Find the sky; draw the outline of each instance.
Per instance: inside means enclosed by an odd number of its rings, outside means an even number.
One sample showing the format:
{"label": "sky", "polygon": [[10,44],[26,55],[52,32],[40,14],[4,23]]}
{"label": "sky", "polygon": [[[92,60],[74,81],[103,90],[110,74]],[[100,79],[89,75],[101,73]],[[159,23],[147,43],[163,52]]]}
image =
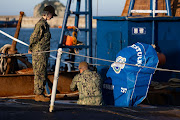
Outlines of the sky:
{"label": "sky", "polygon": [[[33,10],[35,6],[36,5],[42,2],[44,0],[0,0],[0,16],[11,15],[19,15],[20,10],[21,11],[25,12],[26,16],[33,16]],[[127,0],[92,0],[93,8],[93,16],[120,16],[124,7],[125,1]],[[72,0],[72,5],[71,9],[74,10],[75,10],[76,0]],[[65,5],[66,5],[67,0],[58,0]],[[84,8],[83,0],[82,0],[82,4],[81,7]]]}

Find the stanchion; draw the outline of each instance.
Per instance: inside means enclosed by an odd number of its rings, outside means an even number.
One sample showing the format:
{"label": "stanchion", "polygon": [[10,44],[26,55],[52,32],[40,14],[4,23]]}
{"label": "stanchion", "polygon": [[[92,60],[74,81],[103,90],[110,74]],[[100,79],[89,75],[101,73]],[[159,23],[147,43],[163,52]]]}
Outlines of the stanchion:
{"label": "stanchion", "polygon": [[54,105],[56,94],[57,85],[58,81],[59,73],[60,63],[61,59],[60,61],[62,53],[62,48],[59,48],[58,50],[56,62],[55,70],[53,84],[52,92],[51,96],[51,100],[50,105],[49,112],[52,112],[54,109]]}

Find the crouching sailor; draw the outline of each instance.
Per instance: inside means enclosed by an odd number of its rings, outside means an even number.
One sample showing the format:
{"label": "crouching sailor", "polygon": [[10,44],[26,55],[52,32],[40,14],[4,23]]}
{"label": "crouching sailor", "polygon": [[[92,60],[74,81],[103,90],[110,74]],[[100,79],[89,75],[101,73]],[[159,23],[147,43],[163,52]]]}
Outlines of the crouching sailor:
{"label": "crouching sailor", "polygon": [[70,86],[70,88],[73,92],[74,91],[78,89],[79,93],[79,99],[77,103],[83,105],[101,105],[103,104],[102,93],[102,81],[100,75],[95,72],[89,70],[88,68],[88,64],[85,62],[81,62],[78,67],[80,72],[80,73],[74,77]]}

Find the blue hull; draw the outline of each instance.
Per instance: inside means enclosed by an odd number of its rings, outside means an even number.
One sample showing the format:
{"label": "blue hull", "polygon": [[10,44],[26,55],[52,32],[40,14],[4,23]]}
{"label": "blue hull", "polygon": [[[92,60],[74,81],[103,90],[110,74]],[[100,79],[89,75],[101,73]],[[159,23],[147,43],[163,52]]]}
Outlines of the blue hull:
{"label": "blue hull", "polygon": [[16,27],[18,23],[18,20],[15,20],[11,21],[0,21],[0,27]]}

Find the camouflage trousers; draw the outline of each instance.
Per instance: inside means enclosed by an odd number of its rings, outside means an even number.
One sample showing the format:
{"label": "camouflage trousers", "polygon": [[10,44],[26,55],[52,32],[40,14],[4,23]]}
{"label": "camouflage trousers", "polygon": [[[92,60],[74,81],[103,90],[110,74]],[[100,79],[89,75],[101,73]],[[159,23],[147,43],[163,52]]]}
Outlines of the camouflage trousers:
{"label": "camouflage trousers", "polygon": [[46,83],[47,77],[47,69],[48,61],[49,53],[35,53],[37,54],[33,54],[32,57],[32,61],[34,76],[34,93],[37,95],[43,94],[44,92],[44,88]]}
{"label": "camouflage trousers", "polygon": [[87,96],[89,97],[79,98],[77,102],[77,103],[81,105],[104,105],[103,101],[102,96],[95,96],[91,97]]}

